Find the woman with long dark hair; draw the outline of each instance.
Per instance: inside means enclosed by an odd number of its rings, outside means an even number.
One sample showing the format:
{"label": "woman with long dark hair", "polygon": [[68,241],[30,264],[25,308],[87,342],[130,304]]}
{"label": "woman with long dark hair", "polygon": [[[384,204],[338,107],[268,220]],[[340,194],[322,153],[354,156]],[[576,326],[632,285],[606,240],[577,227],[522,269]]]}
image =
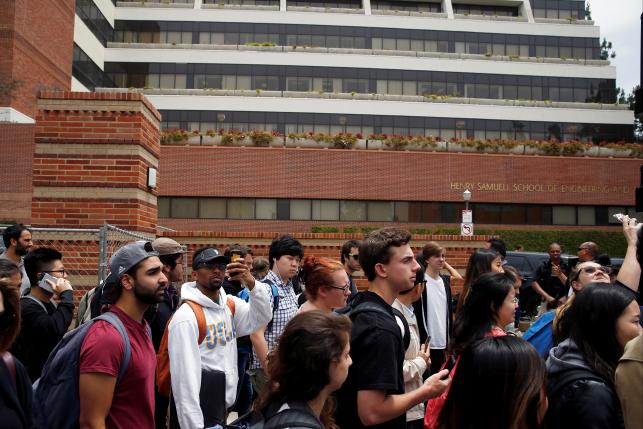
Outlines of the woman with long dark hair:
{"label": "woman with long dark hair", "polygon": [[18,334],[20,327],[20,287],[22,280],[22,275],[17,265],[6,259],[0,259],[0,355],[3,359],[0,359],[0,418],[1,426],[7,429],[30,428],[32,424],[31,410],[32,402],[32,388],[30,379],[24,366],[8,351]]}
{"label": "woman with long dark hair", "polygon": [[552,350],[547,361],[547,370],[549,375],[548,393],[551,406],[547,414],[547,424],[549,428],[623,428],[623,422],[620,404],[614,388],[614,376],[616,367],[627,342],[640,334],[641,328],[639,323],[640,311],[633,292],[623,287],[598,284],[590,284],[584,288],[582,293],[576,295],[567,313],[569,324],[569,337]]}
{"label": "woman with long dark hair", "polygon": [[536,350],[528,342],[513,336],[480,339],[470,345],[461,353],[457,372],[454,376],[450,388],[450,392],[439,415],[435,429],[534,429],[542,427],[548,400],[545,395],[545,364]]}
{"label": "woman with long dark hair", "polygon": [[456,313],[460,311],[468,295],[470,287],[483,273],[503,273],[502,260],[501,254],[492,249],[479,249],[470,256],[466,269],[463,288],[459,297],[457,306]]}
{"label": "woman with long dark hair", "polygon": [[266,428],[270,427],[270,418],[285,409],[297,409],[314,417],[319,422],[319,426],[328,429],[337,429],[332,417],[333,409],[332,393],[341,387],[348,374],[348,369],[351,364],[349,340],[352,325],[349,318],[318,310],[298,314],[287,324],[280,338],[277,348],[270,354],[268,366],[270,377],[265,391],[259,402],[259,408],[266,419]]}
{"label": "woman with long dark hair", "polygon": [[[459,355],[473,343],[485,337],[494,337],[507,335],[503,328],[514,320],[517,303],[514,287],[514,276],[504,273],[484,273],[470,287],[468,296],[460,312],[457,313],[448,352],[451,359],[459,359]],[[449,394],[449,388],[440,396],[428,401],[425,419],[425,427],[431,429],[435,428],[436,420],[445,401]],[[452,378],[456,372],[458,364],[457,361],[450,373]]]}

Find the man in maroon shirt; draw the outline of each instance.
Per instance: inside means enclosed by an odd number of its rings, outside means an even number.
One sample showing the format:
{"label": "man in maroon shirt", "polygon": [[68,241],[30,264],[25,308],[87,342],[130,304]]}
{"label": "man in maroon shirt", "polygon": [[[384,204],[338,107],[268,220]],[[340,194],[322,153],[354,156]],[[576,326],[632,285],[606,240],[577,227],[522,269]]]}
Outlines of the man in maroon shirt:
{"label": "man in maroon shirt", "polygon": [[117,296],[109,311],[117,315],[127,330],[131,347],[131,358],[128,367],[117,386],[116,380],[123,357],[124,346],[122,338],[114,326],[104,321],[95,322],[88,332],[81,348],[80,367],[80,428],[137,429],[154,429],[154,382],[156,358],[154,348],[143,315],[149,306],[162,300],[167,281],[162,271],[163,265],[149,242],[134,242],[121,247],[110,259],[110,271],[119,278],[113,291]]}

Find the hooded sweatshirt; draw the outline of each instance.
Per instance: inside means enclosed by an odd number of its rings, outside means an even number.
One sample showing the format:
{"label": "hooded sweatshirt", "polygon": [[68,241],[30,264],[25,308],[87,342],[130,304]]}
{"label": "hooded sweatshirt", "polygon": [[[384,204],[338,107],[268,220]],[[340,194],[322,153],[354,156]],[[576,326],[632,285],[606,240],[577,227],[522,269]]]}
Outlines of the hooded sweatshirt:
{"label": "hooded sweatshirt", "polygon": [[[546,419],[548,428],[617,429],[623,427],[622,415],[619,402],[615,392],[606,382],[588,378],[583,378],[569,383],[557,392],[556,397],[549,397],[549,406]],[[600,378],[588,365],[577,346],[571,339],[567,339],[551,350],[546,365],[549,380],[547,389],[552,392],[565,372],[575,369],[583,369],[593,373]]]}
{"label": "hooded sweatshirt", "polygon": [[266,325],[272,316],[271,299],[267,286],[255,280],[255,286],[249,294],[249,303],[233,296],[235,311],[234,316],[226,304],[228,297],[222,287],[219,291],[219,304],[215,303],[198,289],[195,282],[185,283],[181,289],[181,301],[190,300],[202,306],[206,321],[206,339],[198,345],[198,327],[196,317],[192,309],[187,305],[181,305],[174,315],[168,327],[168,347],[173,397],[176,404],[178,421],[182,429],[204,428],[204,423],[200,403],[201,369],[224,371],[226,380],[226,408],[231,407],[235,401],[238,378],[236,337],[248,335]]}

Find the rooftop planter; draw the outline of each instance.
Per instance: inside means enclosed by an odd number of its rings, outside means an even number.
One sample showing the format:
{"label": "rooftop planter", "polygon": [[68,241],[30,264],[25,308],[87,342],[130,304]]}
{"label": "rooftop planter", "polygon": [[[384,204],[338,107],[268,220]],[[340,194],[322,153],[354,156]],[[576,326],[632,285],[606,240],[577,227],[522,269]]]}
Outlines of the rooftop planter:
{"label": "rooftop planter", "polygon": [[271,132],[262,130],[242,131],[221,129],[217,131],[209,130],[204,132],[170,129],[162,131],[161,144],[170,144],[232,146],[277,147],[351,149],[405,151],[463,152],[529,155],[611,157],[643,158],[643,145],[636,143],[609,143],[603,142],[596,145],[580,141],[568,141],[560,142],[556,140],[528,141],[495,139],[491,140],[452,138],[448,140],[430,136],[410,136],[379,134],[372,134],[365,138],[361,133],[290,133],[286,136],[276,131]]}

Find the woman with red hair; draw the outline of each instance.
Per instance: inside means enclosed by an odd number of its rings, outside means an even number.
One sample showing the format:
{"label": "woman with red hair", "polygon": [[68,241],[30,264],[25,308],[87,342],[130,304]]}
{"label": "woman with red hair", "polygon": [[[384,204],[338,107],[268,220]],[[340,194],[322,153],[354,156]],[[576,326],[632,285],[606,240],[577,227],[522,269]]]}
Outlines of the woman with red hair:
{"label": "woman with red hair", "polygon": [[337,261],[327,258],[320,258],[313,256],[304,257],[302,270],[303,274],[302,278],[305,285],[305,292],[307,300],[299,309],[300,313],[313,310],[319,310],[330,312],[334,309],[344,308],[347,303],[347,299],[350,295],[350,283],[347,275],[341,263]]}

